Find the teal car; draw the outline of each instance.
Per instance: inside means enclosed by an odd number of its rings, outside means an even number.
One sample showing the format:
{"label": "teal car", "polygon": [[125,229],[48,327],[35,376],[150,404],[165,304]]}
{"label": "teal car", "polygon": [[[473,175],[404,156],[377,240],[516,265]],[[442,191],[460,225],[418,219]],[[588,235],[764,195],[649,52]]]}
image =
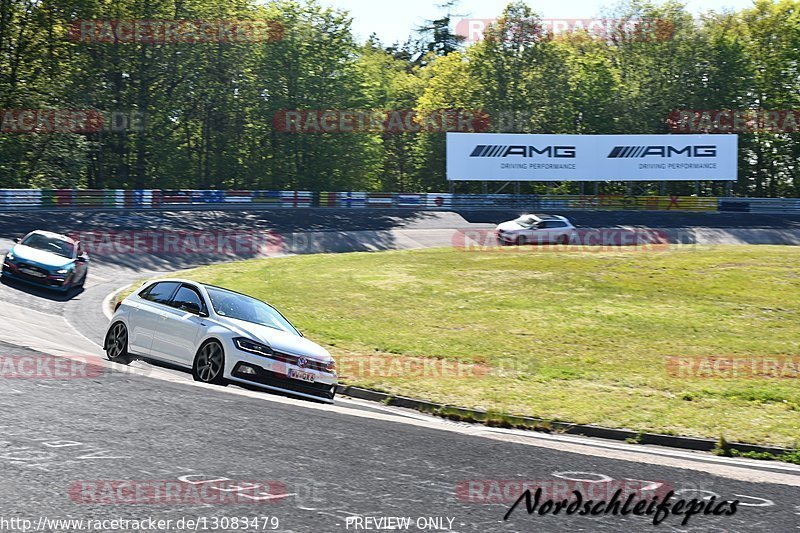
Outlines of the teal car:
{"label": "teal car", "polygon": [[75,288],[83,287],[88,273],[89,258],[79,242],[67,236],[55,233],[37,230],[30,233],[21,239],[15,239],[13,245],[3,260],[2,277],[65,292]]}

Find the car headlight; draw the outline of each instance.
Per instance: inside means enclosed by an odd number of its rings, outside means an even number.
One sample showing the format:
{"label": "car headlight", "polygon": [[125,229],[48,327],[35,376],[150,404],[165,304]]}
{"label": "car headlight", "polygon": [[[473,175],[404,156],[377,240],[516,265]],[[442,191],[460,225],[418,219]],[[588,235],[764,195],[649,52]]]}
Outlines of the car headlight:
{"label": "car headlight", "polygon": [[56,274],[64,275],[69,273],[71,270],[67,268],[68,269],[60,269],[56,271]]}
{"label": "car headlight", "polygon": [[15,259],[15,257],[12,252],[8,252],[5,257],[6,260],[10,261],[14,261]]}
{"label": "car headlight", "polygon": [[270,346],[256,342],[246,338],[240,337],[238,338],[234,338],[233,341],[237,348],[243,351],[266,357],[272,356],[274,353]]}
{"label": "car headlight", "polygon": [[331,360],[326,366],[325,370],[329,373],[335,375],[336,373],[336,364],[334,360]]}

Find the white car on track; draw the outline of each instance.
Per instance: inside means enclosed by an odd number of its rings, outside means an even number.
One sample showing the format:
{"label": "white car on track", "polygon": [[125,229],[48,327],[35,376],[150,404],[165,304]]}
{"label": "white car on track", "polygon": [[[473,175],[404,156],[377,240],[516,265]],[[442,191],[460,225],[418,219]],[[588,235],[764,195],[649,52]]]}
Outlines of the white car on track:
{"label": "white car on track", "polygon": [[577,230],[567,218],[557,215],[533,214],[525,214],[514,220],[502,223],[496,227],[496,235],[501,244],[568,244],[577,234]]}
{"label": "white car on track", "polygon": [[186,280],[167,279],[149,282],[118,304],[105,336],[104,348],[110,361],[126,364],[138,356],[191,370],[195,380],[212,384],[239,383],[332,403],[337,385],[335,363],[328,351],[306,338],[275,308],[257,299],[226,289]]}

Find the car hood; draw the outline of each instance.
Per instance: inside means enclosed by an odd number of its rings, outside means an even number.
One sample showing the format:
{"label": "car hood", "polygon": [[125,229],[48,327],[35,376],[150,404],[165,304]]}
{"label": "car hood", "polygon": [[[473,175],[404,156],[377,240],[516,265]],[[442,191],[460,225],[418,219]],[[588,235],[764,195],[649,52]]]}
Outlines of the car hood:
{"label": "car hood", "polygon": [[330,362],[332,358],[328,351],[308,339],[269,327],[227,317],[218,317],[217,321],[237,334],[269,345],[273,350],[293,355],[309,357],[322,362]]}
{"label": "car hood", "polygon": [[497,229],[504,231],[519,231],[525,229],[514,221],[508,221],[510,222],[505,222],[498,225]]}
{"label": "car hood", "polygon": [[63,267],[73,263],[73,259],[68,258],[46,251],[19,244],[12,247],[9,252],[19,259],[32,262],[42,266],[51,267]]}

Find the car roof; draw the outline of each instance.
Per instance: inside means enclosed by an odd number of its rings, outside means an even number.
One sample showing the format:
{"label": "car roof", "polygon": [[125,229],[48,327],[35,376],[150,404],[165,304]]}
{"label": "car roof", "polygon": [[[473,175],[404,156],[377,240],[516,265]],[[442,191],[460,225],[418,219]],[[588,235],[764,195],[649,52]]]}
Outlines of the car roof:
{"label": "car roof", "polygon": [[29,235],[32,234],[42,235],[48,237],[66,241],[72,244],[76,244],[76,241],[70,237],[65,235],[43,230],[34,230],[29,233]]}
{"label": "car roof", "polygon": [[164,278],[160,279],[150,280],[144,283],[147,284],[153,284],[159,282],[164,282],[183,283],[190,284],[196,286],[202,286],[206,288],[211,288],[228,292],[248,297],[253,299],[258,300],[258,298],[226,288],[213,285],[193,280],[178,278]]}
{"label": "car roof", "polygon": [[246,297],[260,302],[265,304],[273,309],[278,310],[273,305],[253,296],[226,288],[192,280],[177,278],[166,278],[162,279],[149,280],[143,283],[142,287],[151,285],[160,282],[170,282],[185,283],[206,288],[211,288]]}
{"label": "car roof", "polygon": [[532,217],[543,221],[548,220],[554,220],[567,222],[568,220],[564,217],[560,215],[542,214],[524,214],[519,218],[528,217]]}
{"label": "car roof", "polygon": [[178,278],[161,278],[157,279],[144,281],[143,285],[149,285],[160,282],[186,283],[197,285],[201,285],[200,283],[191,280]]}

